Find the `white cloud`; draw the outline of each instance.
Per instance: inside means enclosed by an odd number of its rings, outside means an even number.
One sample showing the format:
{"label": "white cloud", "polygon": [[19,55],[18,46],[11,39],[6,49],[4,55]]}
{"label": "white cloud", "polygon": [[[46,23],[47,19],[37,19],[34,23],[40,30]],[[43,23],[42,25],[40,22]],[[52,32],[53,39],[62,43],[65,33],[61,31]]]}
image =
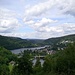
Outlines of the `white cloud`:
{"label": "white cloud", "polygon": [[43,18],[40,20],[32,21],[34,20],[25,21],[25,24],[27,24],[35,30],[38,31],[42,31],[43,29],[47,29],[45,28],[51,25],[50,24],[58,22],[56,21],[58,20],[54,20],[47,18]]}
{"label": "white cloud", "polygon": [[73,32],[75,31],[75,24],[71,23],[63,23],[65,24],[54,26],[47,26],[43,28],[41,28],[41,30],[47,32],[59,34],[58,33],[64,34],[68,33]]}
{"label": "white cloud", "polygon": [[[16,37],[20,37],[25,39],[26,38],[33,38],[31,39],[36,38],[36,34],[37,35],[36,32],[32,32],[28,33],[30,32],[26,33],[15,33],[11,32],[13,33],[0,33],[1,35],[6,36]],[[37,37],[37,38],[38,38],[39,37]]]}
{"label": "white cloud", "polygon": [[18,21],[18,20],[15,15],[17,15],[15,13],[7,9],[4,9],[0,8],[0,33],[7,33],[12,32],[17,29],[20,25]]}
{"label": "white cloud", "polygon": [[[63,14],[64,16],[65,14],[65,18],[67,15],[74,16],[75,16],[75,0],[45,0],[47,1],[37,4],[36,4],[31,7],[31,6],[25,9],[25,15],[24,20],[25,24],[26,24],[32,28],[38,33],[36,34],[41,34],[38,36],[46,38],[46,37],[50,37],[53,36],[51,37],[56,36],[67,35],[68,34],[75,33],[75,24],[73,23],[65,23],[68,21],[64,20],[62,21],[64,22],[60,23],[61,17],[58,18],[60,19],[58,20],[54,20],[50,19],[51,16],[56,14],[55,18],[57,18],[59,16],[62,16],[63,20],[64,18]],[[43,36],[43,35],[47,35],[48,36]]]}
{"label": "white cloud", "polygon": [[62,13],[67,14],[71,14],[69,15],[75,16],[75,0],[63,0],[59,1],[58,9],[60,9]]}
{"label": "white cloud", "polygon": [[[57,13],[58,15],[58,11],[59,11],[59,15],[61,13],[73,15],[74,17],[75,13],[75,0],[46,0],[45,2],[39,3],[36,4],[25,9],[25,18],[29,19],[27,18],[31,19],[30,18],[32,19],[34,17],[38,17],[39,15],[39,17],[44,14],[48,15],[45,13],[49,11],[50,14],[52,8],[52,10],[57,9],[59,10],[57,11],[55,13]],[[49,14],[49,16],[50,16],[50,15]],[[46,17],[46,16],[45,15],[45,17]],[[53,13],[54,13],[54,12],[53,12]]]}
{"label": "white cloud", "polygon": [[31,7],[27,8],[25,12],[25,15],[28,16],[38,16],[42,14],[45,14],[43,13],[47,11],[56,3],[52,3],[55,1],[53,0],[47,0],[46,2],[40,3]]}
{"label": "white cloud", "polygon": [[[4,33],[6,34],[2,33],[0,34],[7,36],[12,36],[24,38],[34,38],[41,39],[45,39],[53,37],[57,37],[66,35],[70,34],[74,34],[75,32],[75,24],[71,23],[66,23],[62,24],[60,27],[60,25],[56,26],[48,27],[41,28],[41,31],[29,32],[25,33],[27,32],[21,33]],[[44,31],[44,32],[43,33],[43,31]]]}
{"label": "white cloud", "polygon": [[0,8],[0,19],[3,18],[7,18],[12,17],[10,18],[14,17],[17,17],[18,14],[14,11],[4,8]]}
{"label": "white cloud", "polygon": [[52,23],[56,22],[58,22],[50,19],[45,18],[41,18],[43,19],[39,21],[34,24],[36,28],[37,27],[41,27],[46,26]]}
{"label": "white cloud", "polygon": [[[24,18],[23,20],[25,24],[25,26],[29,27],[29,28],[34,30],[35,31],[31,32],[28,30],[26,30],[30,32],[26,33],[22,29],[18,32],[24,32],[22,33],[14,33],[14,32],[20,25],[19,23],[16,15],[17,15],[16,13],[10,10],[2,8],[0,8],[0,33],[5,34],[3,35],[17,36],[25,38],[48,38],[53,37],[60,36],[68,34],[75,33],[75,26],[74,21],[71,21],[69,20],[71,19],[66,20],[68,18],[64,19],[66,17],[67,17],[68,14],[70,16],[68,17],[73,19],[71,20],[74,20],[73,17],[70,17],[71,16],[75,16],[75,0],[44,0],[44,1],[42,0],[40,4],[40,0],[39,2],[36,2],[38,3],[34,5],[33,3],[27,3],[31,5],[32,6],[24,5],[26,6],[24,14]],[[26,2],[23,0],[18,0],[22,2],[22,1]],[[68,23],[69,21],[72,22],[74,23]],[[21,16],[22,14],[23,16],[23,14],[22,10],[20,13],[22,12]],[[18,9],[17,12],[18,10],[19,12],[19,8],[15,7]],[[20,17],[19,19],[21,20]],[[23,25],[22,21],[21,22]],[[58,18],[59,16],[59,20]],[[10,32],[12,33],[9,33]]]}
{"label": "white cloud", "polygon": [[0,32],[4,32],[5,33],[14,31],[18,26],[19,28],[18,20],[14,18],[11,18],[7,19],[0,19]]}

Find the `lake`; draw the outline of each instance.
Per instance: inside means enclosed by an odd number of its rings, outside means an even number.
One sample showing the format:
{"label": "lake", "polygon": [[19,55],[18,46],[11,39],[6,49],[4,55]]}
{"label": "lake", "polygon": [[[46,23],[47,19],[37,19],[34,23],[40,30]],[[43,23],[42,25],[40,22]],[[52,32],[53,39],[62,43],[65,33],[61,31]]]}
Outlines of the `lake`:
{"label": "lake", "polygon": [[[45,60],[41,59],[40,58],[41,66],[43,66],[44,61]],[[33,65],[34,66],[37,60],[38,59],[35,59],[32,61]]]}
{"label": "lake", "polygon": [[[40,47],[30,48],[23,48],[19,49],[11,50],[12,53],[17,54],[18,54],[24,51],[25,50],[34,50],[32,51],[37,50],[44,49],[45,47],[49,47],[47,46],[42,46],[44,47]],[[35,64],[37,60],[38,59],[34,59],[32,62],[34,66]],[[43,65],[44,61],[43,59],[40,59],[41,65]]]}
{"label": "lake", "polygon": [[24,51],[25,50],[38,50],[46,48],[45,47],[49,47],[47,46],[42,46],[44,47],[39,47],[29,48],[24,48],[11,50],[12,53],[17,54],[18,54]]}

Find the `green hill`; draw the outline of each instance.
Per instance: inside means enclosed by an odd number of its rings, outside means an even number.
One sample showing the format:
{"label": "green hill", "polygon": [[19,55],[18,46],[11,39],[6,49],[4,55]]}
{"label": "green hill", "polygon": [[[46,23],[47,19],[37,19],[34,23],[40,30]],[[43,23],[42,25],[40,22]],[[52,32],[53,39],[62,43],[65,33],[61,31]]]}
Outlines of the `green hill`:
{"label": "green hill", "polygon": [[59,50],[64,48],[67,47],[68,44],[70,43],[74,43],[75,41],[75,34],[71,34],[73,35],[62,36],[62,37],[51,38],[44,40],[43,44],[46,45],[50,45],[52,50],[58,50],[59,48]]}
{"label": "green hill", "polygon": [[75,34],[71,34],[73,35],[61,36],[63,37],[50,38],[45,40],[41,39],[23,39],[15,37],[11,37],[3,36],[0,35],[0,46],[4,47],[5,48],[10,50],[15,49],[21,48],[32,47],[40,46],[49,45],[55,46],[55,45],[63,43],[63,44],[68,43],[70,43],[75,42]]}
{"label": "green hill", "polygon": [[29,41],[28,40],[15,37],[11,37],[1,36],[0,34],[0,46],[4,47],[5,48],[10,50],[13,49],[21,48],[26,47],[34,47],[34,44],[33,44]]}
{"label": "green hill", "polygon": [[51,45],[59,43],[64,43],[68,42],[66,43],[75,42],[75,34],[71,34],[73,35],[70,35],[59,37],[46,39],[44,42],[46,44],[50,44],[48,45],[52,44]]}

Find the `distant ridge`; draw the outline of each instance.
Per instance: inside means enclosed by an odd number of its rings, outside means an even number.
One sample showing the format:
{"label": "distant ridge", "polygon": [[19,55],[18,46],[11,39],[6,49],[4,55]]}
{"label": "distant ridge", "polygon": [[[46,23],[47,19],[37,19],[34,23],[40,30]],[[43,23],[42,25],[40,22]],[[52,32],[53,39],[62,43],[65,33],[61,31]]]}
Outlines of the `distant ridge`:
{"label": "distant ridge", "polygon": [[75,42],[75,34],[70,34],[72,35],[62,36],[63,37],[50,38],[45,40],[41,39],[22,39],[17,37],[13,37],[5,36],[0,35],[0,46],[6,47],[5,48],[10,50],[14,49],[23,48],[32,47],[41,46],[48,45],[52,45],[63,42],[64,41],[66,41]]}
{"label": "distant ridge", "polygon": [[44,40],[44,43],[47,44],[52,44],[50,45],[54,44],[64,41],[71,41],[75,42],[75,34],[70,34],[72,35],[68,35],[60,37],[51,38]]}
{"label": "distant ridge", "polygon": [[15,49],[26,47],[34,47],[34,45],[29,41],[25,39],[23,39],[16,37],[12,37],[4,36],[0,35],[0,46],[6,47],[5,48],[10,50]]}

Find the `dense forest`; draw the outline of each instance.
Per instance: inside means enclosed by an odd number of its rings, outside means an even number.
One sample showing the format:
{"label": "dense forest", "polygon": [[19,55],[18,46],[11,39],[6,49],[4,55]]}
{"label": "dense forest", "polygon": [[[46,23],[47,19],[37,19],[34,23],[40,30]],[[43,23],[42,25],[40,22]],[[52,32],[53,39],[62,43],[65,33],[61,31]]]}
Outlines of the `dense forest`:
{"label": "dense forest", "polygon": [[[75,75],[75,44],[69,44],[66,49],[58,51],[54,54],[50,55],[48,55],[44,58],[44,62],[42,66],[39,58],[38,58],[34,66],[33,65],[31,59],[33,57],[31,57],[29,52],[24,51],[24,52],[20,58],[16,55],[13,54],[8,50],[2,47],[0,47],[0,75]],[[11,62],[12,60],[14,64],[11,64]]]}
{"label": "dense forest", "polygon": [[8,50],[2,47],[0,47],[0,75],[10,75],[9,64],[9,62],[14,61],[16,61],[17,57],[17,56],[13,54]]}
{"label": "dense forest", "polygon": [[51,44],[51,45],[59,43],[65,41],[75,42],[75,34],[70,34],[72,35],[63,36],[61,37],[51,38],[44,40],[44,43],[47,44]]}
{"label": "dense forest", "polygon": [[12,37],[0,36],[0,46],[5,47],[5,48],[10,50],[15,49],[27,47],[32,47],[36,46],[36,45],[25,39],[18,38],[16,37]]}
{"label": "dense forest", "polygon": [[9,50],[21,48],[31,47],[42,46],[46,45],[57,46],[58,43],[59,45],[63,42],[64,45],[65,41],[67,42],[67,41],[71,43],[71,42],[75,42],[75,34],[72,35],[64,36],[62,37],[52,38],[44,40],[40,39],[23,39],[15,37],[11,37],[1,36],[0,34],[0,46],[3,47],[4,47]]}

